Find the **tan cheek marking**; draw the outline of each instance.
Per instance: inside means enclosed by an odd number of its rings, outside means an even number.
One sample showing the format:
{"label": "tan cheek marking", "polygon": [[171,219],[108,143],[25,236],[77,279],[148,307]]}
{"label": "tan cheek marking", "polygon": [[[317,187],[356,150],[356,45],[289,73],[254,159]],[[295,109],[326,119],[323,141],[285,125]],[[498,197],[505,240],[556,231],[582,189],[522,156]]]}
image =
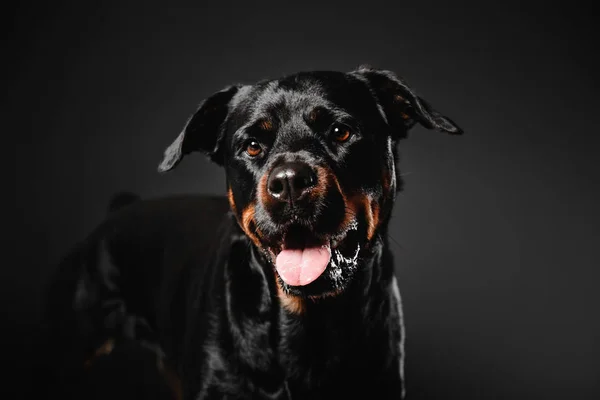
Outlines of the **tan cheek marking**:
{"label": "tan cheek marking", "polygon": [[365,214],[367,222],[367,240],[371,240],[374,234],[375,228],[373,213],[373,211],[369,197],[363,194],[358,196],[358,202],[360,203],[362,210]]}
{"label": "tan cheek marking", "polygon": [[105,341],[100,347],[96,349],[93,356],[89,359],[85,361],[84,366],[87,368],[91,366],[94,360],[98,357],[108,355],[113,351],[115,344],[115,339],[111,338]]}
{"label": "tan cheek marking", "polygon": [[242,213],[242,226],[244,230],[248,235],[249,233],[249,226],[252,221],[253,221],[254,217],[255,208],[254,204],[250,204]]}
{"label": "tan cheek marking", "polygon": [[[250,237],[257,246],[259,245],[258,239],[261,235],[260,230],[256,226],[254,219],[254,205],[252,204],[243,211],[242,216],[241,222],[237,213],[237,209],[233,195],[230,187],[228,191],[228,199],[232,210],[236,219],[237,219],[246,235]],[[252,226],[251,226],[254,221],[254,234],[252,231]]]}
{"label": "tan cheek marking", "polygon": [[328,170],[322,167],[319,166],[315,167],[317,175],[317,183],[314,188],[310,193],[312,199],[316,199],[324,197],[327,194],[328,182],[332,176],[335,180],[335,177]]}
{"label": "tan cheek marking", "polygon": [[299,315],[304,313],[305,309],[305,304],[302,298],[286,294],[281,286],[279,281],[276,276],[276,281],[278,296],[280,300],[281,305],[289,312],[293,314]]}
{"label": "tan cheek marking", "polygon": [[257,247],[261,247],[259,239],[256,233],[251,230],[252,226],[257,227],[254,219],[255,215],[255,204],[250,204],[242,213],[242,219],[241,224],[242,228],[246,234],[254,243]]}
{"label": "tan cheek marking", "polygon": [[379,222],[379,214],[380,208],[378,202],[373,200],[369,196],[362,194],[354,195],[347,204],[350,209],[356,214],[364,211],[367,224],[367,238],[369,241],[373,238]]}
{"label": "tan cheek marking", "polygon": [[257,197],[262,204],[267,208],[270,201],[272,201],[267,189],[267,180],[270,173],[270,171],[267,171],[260,179],[257,188]]}
{"label": "tan cheek marking", "polygon": [[235,202],[231,186],[229,186],[227,194],[228,199],[230,206],[231,209],[236,216],[237,218],[237,211]]}

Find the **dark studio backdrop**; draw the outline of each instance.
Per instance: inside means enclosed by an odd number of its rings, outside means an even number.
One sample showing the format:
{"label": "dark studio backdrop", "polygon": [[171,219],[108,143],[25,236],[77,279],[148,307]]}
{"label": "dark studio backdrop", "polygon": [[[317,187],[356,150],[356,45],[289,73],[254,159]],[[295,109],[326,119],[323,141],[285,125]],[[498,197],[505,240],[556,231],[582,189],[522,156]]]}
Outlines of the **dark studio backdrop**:
{"label": "dark studio backdrop", "polygon": [[407,374],[409,399],[589,399],[600,396],[599,256],[600,234],[598,175],[598,82],[593,13],[571,1],[560,6],[493,3],[374,2],[340,3],[277,2],[270,5],[201,1],[167,5],[81,2],[32,5],[24,2],[5,12],[7,39],[4,50],[3,131],[6,182],[14,167],[14,188],[15,206],[4,208],[10,221],[2,269],[2,332],[6,335],[4,356],[14,372],[25,372],[37,355],[30,343],[38,328],[42,289],[60,256],[103,219],[110,195],[119,190],[131,190],[147,198],[186,192],[224,194],[224,173],[200,156],[189,157],[175,172],[160,176],[155,170],[164,150],[203,98],[227,85],[313,69],[351,70],[363,63],[397,72],[423,97],[465,129],[464,137],[452,137],[417,127],[401,145],[401,171],[405,176],[406,186],[396,205],[391,231],[407,325]]}

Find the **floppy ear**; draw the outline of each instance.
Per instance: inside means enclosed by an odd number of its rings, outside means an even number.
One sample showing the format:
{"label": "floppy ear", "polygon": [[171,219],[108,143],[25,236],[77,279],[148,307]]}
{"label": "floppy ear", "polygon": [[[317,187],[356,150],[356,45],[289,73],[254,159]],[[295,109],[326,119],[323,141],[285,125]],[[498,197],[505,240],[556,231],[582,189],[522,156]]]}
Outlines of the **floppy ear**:
{"label": "floppy ear", "polygon": [[192,152],[201,151],[205,153],[211,160],[219,165],[223,165],[223,157],[221,145],[223,137],[223,123],[228,115],[230,102],[233,97],[239,90],[239,86],[230,86],[214,94],[202,102],[196,112],[189,118],[180,134],[165,150],[163,159],[158,168],[158,172],[166,172],[174,168],[182,159],[186,155]]}
{"label": "floppy ear", "polygon": [[373,69],[369,67],[361,67],[356,71],[350,73],[362,79],[366,80],[378,102],[382,108],[389,125],[393,128],[398,138],[406,137],[408,130],[418,123],[429,129],[433,129],[451,134],[460,134],[464,132],[452,120],[436,111],[430,104],[420,97],[400,78],[390,71]]}

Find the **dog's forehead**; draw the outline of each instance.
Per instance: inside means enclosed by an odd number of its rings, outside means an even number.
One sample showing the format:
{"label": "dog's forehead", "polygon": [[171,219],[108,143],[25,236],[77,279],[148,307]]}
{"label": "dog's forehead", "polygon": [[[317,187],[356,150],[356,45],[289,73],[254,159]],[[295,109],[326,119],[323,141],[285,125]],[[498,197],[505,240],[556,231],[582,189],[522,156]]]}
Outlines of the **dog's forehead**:
{"label": "dog's forehead", "polygon": [[291,114],[300,113],[318,107],[344,109],[344,104],[339,100],[345,98],[344,93],[348,93],[353,85],[362,83],[352,79],[346,74],[339,72],[303,72],[278,79],[264,81],[242,87],[233,99],[233,108],[249,117],[256,117],[276,114],[284,117]]}
{"label": "dog's forehead", "polygon": [[314,107],[320,106],[324,107],[327,106],[332,107],[333,105],[327,99],[322,86],[315,83],[303,82],[305,84],[294,87],[288,87],[282,84],[278,81],[271,81],[260,90],[256,100],[253,105],[254,109],[257,113],[281,114],[283,116],[290,113],[301,112]]}

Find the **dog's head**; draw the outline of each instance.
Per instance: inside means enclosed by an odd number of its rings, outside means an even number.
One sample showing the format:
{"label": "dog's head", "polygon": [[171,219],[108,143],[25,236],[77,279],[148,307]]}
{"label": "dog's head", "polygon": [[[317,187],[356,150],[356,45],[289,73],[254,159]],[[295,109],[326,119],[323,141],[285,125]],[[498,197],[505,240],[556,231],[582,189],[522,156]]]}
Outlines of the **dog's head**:
{"label": "dog's head", "polygon": [[406,136],[410,128],[417,123],[429,128],[452,134],[463,133],[457,125],[437,112],[393,73],[364,67],[350,73],[332,72],[307,72],[250,85],[232,86],[207,98],[188,121],[180,135],[167,149],[159,170],[163,172],[173,169],[186,154],[199,150],[225,168],[230,205],[242,229],[274,269],[281,289],[291,296],[323,296],[341,292],[350,281],[361,259],[385,231],[396,194],[401,185],[397,170],[397,142]]}

